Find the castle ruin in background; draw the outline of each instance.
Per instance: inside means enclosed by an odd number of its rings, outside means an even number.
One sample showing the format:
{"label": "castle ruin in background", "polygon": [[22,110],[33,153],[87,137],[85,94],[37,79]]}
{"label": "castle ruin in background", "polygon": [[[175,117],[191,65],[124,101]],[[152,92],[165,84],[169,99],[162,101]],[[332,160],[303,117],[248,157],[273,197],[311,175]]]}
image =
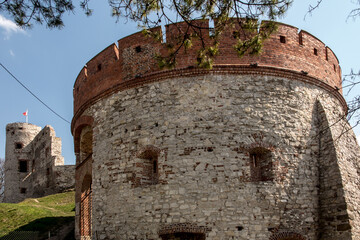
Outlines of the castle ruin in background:
{"label": "castle ruin in background", "polygon": [[[318,39],[306,32],[285,24],[278,24],[278,30],[264,43],[262,55],[238,57],[233,47],[236,43],[232,27],[223,33],[219,46],[219,55],[215,56],[213,70],[202,69],[195,66],[197,53],[202,43],[194,41],[191,50],[177,52],[177,66],[170,70],[160,70],[153,56],[167,53],[166,45],[145,37],[141,32],[133,34],[108,47],[89,61],[79,74],[74,85],[74,116],[72,122],[76,159],[76,239],[145,239],[168,240],[172,239],[223,240],[237,239],[250,240],[340,240],[360,239],[360,150],[353,132],[344,117],[347,113],[347,105],[342,95],[341,70],[335,54]],[[188,28],[186,23],[166,25],[166,44],[176,44],[179,29]],[[203,37],[210,36],[205,22],[201,20]]]}
{"label": "castle ruin in background", "polygon": [[19,202],[27,198],[34,198],[65,191],[74,187],[74,183],[75,165],[64,165],[64,160],[61,154],[61,139],[55,135],[54,129],[48,125],[43,128],[29,123],[11,123],[6,126],[6,142],[5,165],[5,181],[4,202],[14,203]]}

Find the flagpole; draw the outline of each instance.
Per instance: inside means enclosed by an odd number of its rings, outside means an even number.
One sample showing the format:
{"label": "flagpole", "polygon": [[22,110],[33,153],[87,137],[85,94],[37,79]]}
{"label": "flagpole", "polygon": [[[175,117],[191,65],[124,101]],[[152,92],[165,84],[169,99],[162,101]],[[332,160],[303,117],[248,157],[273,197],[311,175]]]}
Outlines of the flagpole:
{"label": "flagpole", "polygon": [[28,123],[28,110],[27,108],[26,112],[23,113],[23,114],[26,118],[26,123]]}

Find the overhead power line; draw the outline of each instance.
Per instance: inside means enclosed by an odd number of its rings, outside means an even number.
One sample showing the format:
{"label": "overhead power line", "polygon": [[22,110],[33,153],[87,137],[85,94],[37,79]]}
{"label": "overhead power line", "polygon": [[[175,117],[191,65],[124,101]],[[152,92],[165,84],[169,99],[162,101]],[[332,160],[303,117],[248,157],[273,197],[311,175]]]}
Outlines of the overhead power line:
{"label": "overhead power line", "polygon": [[47,108],[57,116],[66,122],[70,124],[71,123],[59,114],[56,112],[44,102],[38,97],[28,88],[19,80],[1,63],[0,62],[1,67],[14,79],[24,88],[34,97]]}

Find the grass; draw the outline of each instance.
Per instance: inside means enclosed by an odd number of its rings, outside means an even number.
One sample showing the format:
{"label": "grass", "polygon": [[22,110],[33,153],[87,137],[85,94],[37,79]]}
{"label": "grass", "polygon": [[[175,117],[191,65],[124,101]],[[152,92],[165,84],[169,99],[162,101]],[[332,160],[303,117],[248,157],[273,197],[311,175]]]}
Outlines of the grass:
{"label": "grass", "polygon": [[67,192],[65,193],[56,194],[36,199],[27,199],[22,202],[16,204],[8,203],[0,203],[0,238],[14,231],[39,231],[41,235],[46,235],[49,231],[53,231],[64,225],[74,221],[74,217],[75,213],[74,209],[75,205],[74,196],[74,192]]}

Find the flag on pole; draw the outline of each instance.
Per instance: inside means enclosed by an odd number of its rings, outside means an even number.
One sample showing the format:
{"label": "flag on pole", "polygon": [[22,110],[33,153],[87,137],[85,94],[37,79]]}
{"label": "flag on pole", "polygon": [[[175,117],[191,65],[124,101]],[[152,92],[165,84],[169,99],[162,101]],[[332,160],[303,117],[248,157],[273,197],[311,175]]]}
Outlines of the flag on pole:
{"label": "flag on pole", "polygon": [[24,112],[23,113],[23,114],[26,118],[26,123],[28,123],[28,109]]}

